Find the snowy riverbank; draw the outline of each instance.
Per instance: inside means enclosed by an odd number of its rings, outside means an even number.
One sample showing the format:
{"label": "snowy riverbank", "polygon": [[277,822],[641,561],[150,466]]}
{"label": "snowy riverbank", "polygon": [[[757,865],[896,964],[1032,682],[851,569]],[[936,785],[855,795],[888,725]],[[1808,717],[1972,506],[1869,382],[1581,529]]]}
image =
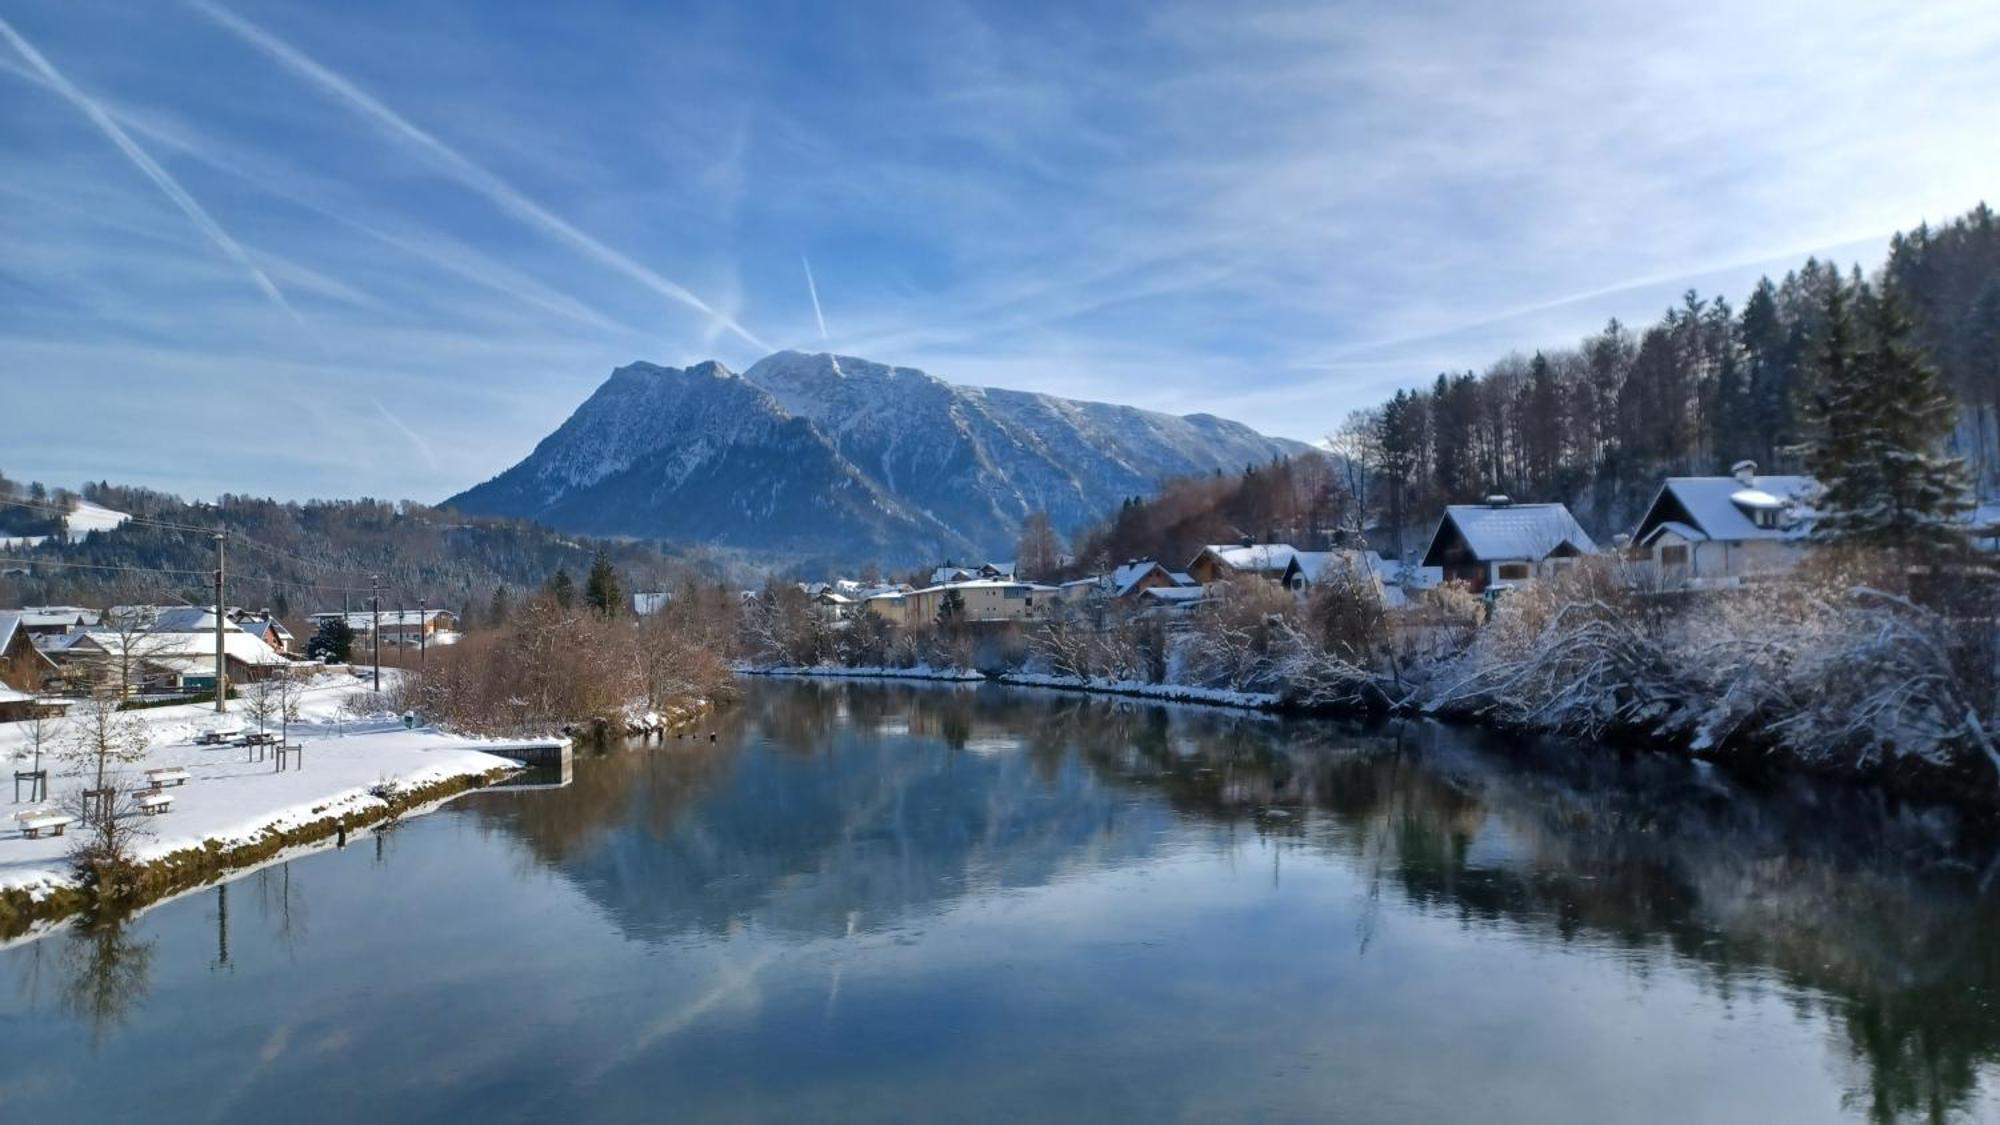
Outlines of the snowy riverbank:
{"label": "snowy riverbank", "polygon": [[[208,876],[231,854],[248,855],[288,841],[330,834],[338,823],[364,824],[404,810],[414,802],[451,795],[517,769],[505,750],[523,743],[466,738],[428,728],[406,729],[394,715],[348,718],[345,704],[363,690],[351,676],[329,674],[308,687],[289,736],[302,747],[302,763],[280,772],[268,751],[260,762],[242,747],[194,745],[193,738],[204,731],[245,727],[240,701],[229,714],[217,715],[209,705],[194,704],[128,713],[145,724],[151,743],[144,761],[117,769],[118,789],[144,789],[146,769],[178,767],[187,771],[187,783],[163,790],[174,798],[170,812],[137,819],[146,834],[134,841],[135,859],[144,866],[195,857]],[[68,854],[84,829],[76,825],[64,836],[24,837],[13,815],[28,808],[61,806],[87,783],[81,771],[51,758],[45,748],[43,764],[50,772],[50,802],[10,803],[0,825],[0,924],[10,911],[33,910],[53,899],[73,897],[78,885]],[[0,725],[0,758],[25,771],[26,730],[19,723]]]}

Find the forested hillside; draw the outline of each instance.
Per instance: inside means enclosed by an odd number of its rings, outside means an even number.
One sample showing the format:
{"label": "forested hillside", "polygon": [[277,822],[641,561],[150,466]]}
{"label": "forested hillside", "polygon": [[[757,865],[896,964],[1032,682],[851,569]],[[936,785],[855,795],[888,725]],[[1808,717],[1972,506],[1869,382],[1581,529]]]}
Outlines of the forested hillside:
{"label": "forested hillside", "polygon": [[[2000,225],[1983,205],[1938,228],[1922,226],[1893,238],[1888,259],[1869,285],[1858,270],[1812,259],[1777,280],[1763,279],[1739,306],[1690,291],[1653,325],[1635,329],[1615,321],[1571,347],[1505,356],[1481,372],[1440,373],[1430,384],[1351,415],[1331,440],[1334,461],[1326,470],[1302,457],[1255,466],[1243,474],[1171,481],[1155,498],[1134,497],[1078,538],[1077,553],[1085,563],[1156,554],[1172,562],[1203,542],[1283,535],[1316,542],[1334,527],[1369,534],[1371,544],[1389,553],[1418,549],[1442,506],[1500,492],[1520,499],[1568,502],[1590,531],[1604,537],[1628,529],[1665,475],[1723,473],[1737,460],[1753,459],[1767,472],[1806,472],[1830,297],[1836,288],[1858,309],[1873,291],[1892,291],[1914,322],[1915,339],[1954,396],[1958,420],[1946,451],[1962,458],[1975,495],[2000,494]],[[1867,318],[1859,319],[1857,348],[1869,347]]]}
{"label": "forested hillside", "polygon": [[[228,531],[229,601],[295,618],[318,609],[365,606],[372,575],[378,575],[385,609],[419,601],[469,614],[475,624],[492,607],[497,589],[505,602],[544,584],[561,569],[580,583],[600,548],[634,589],[660,588],[684,569],[711,569],[706,560],[664,554],[654,545],[596,541],[563,534],[523,521],[469,517],[424,506],[367,499],[294,503],[227,494],[214,503],[194,502],[147,489],[99,483],[84,486],[82,498],[134,517],[124,525],[66,542],[60,535],[33,547],[19,542],[0,551],[0,604],[208,601],[212,596],[215,528]],[[71,498],[54,490],[4,481],[8,491],[0,502],[0,520],[16,534],[47,534]]]}

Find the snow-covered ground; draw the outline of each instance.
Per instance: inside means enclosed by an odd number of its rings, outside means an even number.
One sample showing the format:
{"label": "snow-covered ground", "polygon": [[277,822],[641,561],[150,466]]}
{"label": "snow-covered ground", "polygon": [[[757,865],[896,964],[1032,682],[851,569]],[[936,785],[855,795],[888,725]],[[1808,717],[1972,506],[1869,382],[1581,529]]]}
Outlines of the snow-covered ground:
{"label": "snow-covered ground", "polygon": [[[249,762],[242,747],[193,745],[192,739],[201,731],[252,727],[238,699],[224,716],[205,703],[136,711],[153,738],[145,761],[119,767],[120,789],[145,788],[144,770],[179,765],[192,776],[185,784],[165,790],[175,798],[171,811],[139,820],[150,833],[138,841],[138,859],[151,860],[210,840],[230,844],[253,842],[269,830],[283,830],[330,817],[380,809],[385,802],[370,791],[387,783],[405,791],[455,778],[482,776],[515,763],[492,752],[520,744],[469,739],[427,728],[407,729],[389,714],[358,720],[342,717],[342,702],[363,690],[358,680],[344,673],[325,675],[307,688],[290,738],[303,745],[303,767],[277,772],[272,757]],[[74,881],[67,858],[76,836],[24,838],[18,830],[13,815],[36,805],[13,803],[10,789],[0,820],[0,889],[52,889]],[[27,769],[25,723],[0,724],[0,761],[8,762],[8,772]],[[85,786],[82,772],[44,752],[54,804]],[[58,723],[57,741],[68,739],[67,723]]]}
{"label": "snow-covered ground", "polygon": [[[1095,677],[1089,678],[1025,672],[1007,672],[991,678],[1008,685],[1122,695],[1156,700],[1268,711],[1280,705],[1279,697],[1274,694]],[[964,669],[921,666],[906,668],[831,665],[803,666],[738,665],[738,672],[751,675],[834,678],[894,679],[960,682],[980,682],[990,678],[983,673]]]}
{"label": "snow-covered ground", "polygon": [[[116,528],[129,520],[130,515],[79,499],[75,509],[64,516],[67,537],[74,541],[87,537],[92,532]],[[46,536],[22,536],[18,537],[0,537],[0,549],[37,546],[45,540]]]}

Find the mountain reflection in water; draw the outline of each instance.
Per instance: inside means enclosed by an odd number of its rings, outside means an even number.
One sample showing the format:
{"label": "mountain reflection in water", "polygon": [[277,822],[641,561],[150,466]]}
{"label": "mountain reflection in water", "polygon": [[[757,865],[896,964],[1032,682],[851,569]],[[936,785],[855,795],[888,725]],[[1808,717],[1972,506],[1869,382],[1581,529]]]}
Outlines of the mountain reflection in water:
{"label": "mountain reflection in water", "polygon": [[[0,1014],[9,1041],[38,1048],[0,1054],[0,1107],[53,1108],[82,1088],[159,1081],[156,1058],[186,1043],[174,1073],[217,1070],[155,1106],[159,1119],[230,1117],[261,1107],[335,1105],[379,1087],[375,1116],[624,1119],[665,1103],[683,1117],[881,1117],[1322,1116],[1396,1120],[1456,1107],[1492,1120],[1561,1117],[1944,1120],[2000,1113],[2000,959],[1994,849],[1951,813],[1798,780],[1754,792],[1702,766],[1407,722],[1371,728],[996,687],[758,681],[703,734],[584,751],[563,788],[479,793],[346,852],[308,856],[120,922],[106,919],[0,952],[18,987]],[[1592,1074],[1584,1058],[1621,1064],[1624,1076]],[[306,1040],[320,1063],[291,1061]]]}

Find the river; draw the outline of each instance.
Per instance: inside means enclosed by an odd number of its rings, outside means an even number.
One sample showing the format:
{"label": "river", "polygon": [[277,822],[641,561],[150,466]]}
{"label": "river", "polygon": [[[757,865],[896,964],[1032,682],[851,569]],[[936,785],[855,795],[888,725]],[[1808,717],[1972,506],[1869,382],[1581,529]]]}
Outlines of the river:
{"label": "river", "polygon": [[1527,743],[1422,723],[1353,726],[1000,687],[759,680],[698,739],[639,742],[581,756],[566,787],[484,791],[341,849],[307,854],[116,922],[78,926],[0,951],[0,1121],[1198,1120],[1759,1122],[2000,1119],[2000,864],[1950,813],[1802,781],[1753,790],[1678,759]]}

